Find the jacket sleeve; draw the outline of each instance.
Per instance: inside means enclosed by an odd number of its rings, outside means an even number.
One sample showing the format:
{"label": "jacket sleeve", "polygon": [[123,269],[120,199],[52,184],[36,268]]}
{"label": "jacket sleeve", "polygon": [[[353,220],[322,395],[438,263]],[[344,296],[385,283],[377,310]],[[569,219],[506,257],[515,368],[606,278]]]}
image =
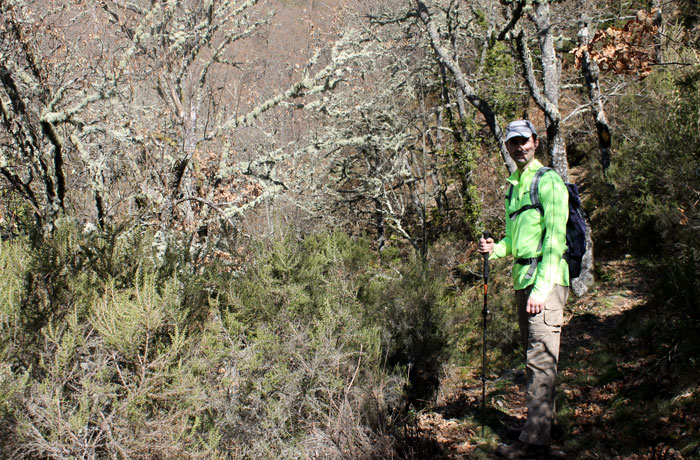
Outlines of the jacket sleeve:
{"label": "jacket sleeve", "polygon": [[567,262],[561,259],[566,249],[566,225],[568,218],[568,190],[558,174],[552,172],[543,175],[539,185],[539,197],[544,211],[543,220],[545,235],[542,246],[542,260],[539,264],[536,277],[531,295],[535,300],[544,301],[549,293],[560,278],[560,264]]}

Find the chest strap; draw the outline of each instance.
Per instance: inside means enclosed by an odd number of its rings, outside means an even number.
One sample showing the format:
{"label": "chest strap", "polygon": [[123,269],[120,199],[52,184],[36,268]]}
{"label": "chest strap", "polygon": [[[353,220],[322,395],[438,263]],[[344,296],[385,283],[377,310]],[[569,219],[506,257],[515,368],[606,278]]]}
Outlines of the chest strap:
{"label": "chest strap", "polygon": [[[532,209],[538,209],[542,215],[544,212],[542,205],[539,199],[538,187],[541,179],[544,174],[552,168],[542,167],[535,174],[535,176],[531,182],[529,190],[529,195],[531,204],[525,205],[513,212],[509,213],[509,217],[513,222],[517,217],[517,216],[523,212]],[[508,203],[512,198],[513,186],[511,183],[507,197]]]}

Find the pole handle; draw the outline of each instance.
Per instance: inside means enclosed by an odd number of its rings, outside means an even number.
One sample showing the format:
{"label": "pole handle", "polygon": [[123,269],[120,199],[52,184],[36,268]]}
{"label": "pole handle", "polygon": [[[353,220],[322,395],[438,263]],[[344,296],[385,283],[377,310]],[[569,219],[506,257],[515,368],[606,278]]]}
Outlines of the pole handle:
{"label": "pole handle", "polygon": [[[485,282],[487,282],[489,277],[489,265],[488,260],[489,254],[485,253],[483,255],[484,264],[483,267],[483,274]],[[491,236],[490,232],[484,230],[483,234],[483,238],[486,240],[490,238],[491,238]]]}

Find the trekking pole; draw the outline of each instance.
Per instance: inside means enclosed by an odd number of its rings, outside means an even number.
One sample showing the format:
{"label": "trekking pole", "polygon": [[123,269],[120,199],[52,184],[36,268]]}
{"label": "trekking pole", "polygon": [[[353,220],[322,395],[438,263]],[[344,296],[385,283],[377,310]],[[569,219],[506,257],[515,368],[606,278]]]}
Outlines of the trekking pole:
{"label": "trekking pole", "polygon": [[[485,423],[485,397],[486,393],[485,389],[486,379],[486,344],[487,322],[487,317],[489,313],[487,300],[488,298],[488,289],[489,267],[488,259],[489,255],[488,253],[483,253],[483,257],[484,299],[482,312],[483,322],[483,344],[482,367],[482,373],[481,377],[482,385],[482,412],[481,416],[482,420],[482,437],[484,437]],[[486,241],[491,237],[490,233],[484,230],[483,237]]]}

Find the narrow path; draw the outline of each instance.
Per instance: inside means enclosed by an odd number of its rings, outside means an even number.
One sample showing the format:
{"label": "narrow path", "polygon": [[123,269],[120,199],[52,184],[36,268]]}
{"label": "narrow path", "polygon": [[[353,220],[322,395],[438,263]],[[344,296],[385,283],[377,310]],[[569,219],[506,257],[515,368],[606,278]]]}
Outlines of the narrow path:
{"label": "narrow path", "polygon": [[[569,301],[567,323],[563,329],[557,402],[559,431],[552,447],[565,458],[584,459],[613,458],[623,460],[700,458],[684,455],[668,446],[682,443],[682,436],[692,429],[697,434],[700,423],[700,406],[693,409],[690,403],[700,399],[698,385],[691,385],[681,392],[671,383],[673,347],[648,343],[653,322],[648,320],[652,299],[651,285],[643,269],[630,258],[602,263],[599,270],[602,279],[588,295]],[[476,372],[471,382],[461,383],[445,382],[446,391],[434,406],[418,415],[411,436],[415,450],[410,458],[457,459],[496,459],[493,450],[498,443],[506,441],[507,427],[517,425],[525,420],[523,371],[512,370],[488,382],[485,436],[481,437],[481,385]],[[700,454],[691,443],[685,451]]]}

